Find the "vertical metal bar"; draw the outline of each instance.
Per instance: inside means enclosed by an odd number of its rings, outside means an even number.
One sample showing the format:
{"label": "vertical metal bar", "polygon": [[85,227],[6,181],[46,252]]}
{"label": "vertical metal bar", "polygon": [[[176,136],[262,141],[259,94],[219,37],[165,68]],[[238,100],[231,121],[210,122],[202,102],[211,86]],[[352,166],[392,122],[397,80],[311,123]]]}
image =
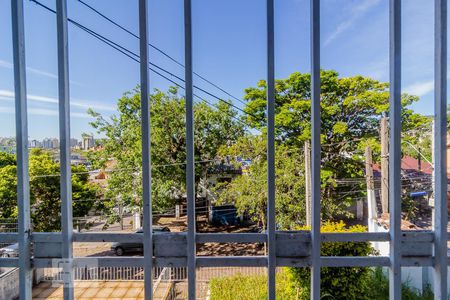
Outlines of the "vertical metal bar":
{"label": "vertical metal bar", "polygon": [[148,40],[148,0],[139,0],[139,24],[140,46],[140,59],[141,99],[142,119],[141,123],[142,137],[142,168],[143,212],[144,252],[144,269],[145,291],[145,299],[153,300],[153,295],[152,282],[153,278],[152,274],[153,260],[152,223],[151,174],[151,141],[149,91],[149,71],[148,67],[149,63]]}
{"label": "vertical metal bar", "polygon": [[275,74],[274,61],[275,57],[274,52],[274,0],[266,0],[267,10],[267,182],[268,186],[267,213],[267,225],[268,257],[268,299],[275,300],[276,292],[276,281],[275,277],[276,265],[275,242],[275,187],[276,189],[275,180]]}
{"label": "vertical metal bar", "polygon": [[15,97],[16,138],[17,170],[17,195],[19,218],[18,230],[19,236],[19,293],[21,299],[31,299],[32,295],[32,276],[30,262],[30,201],[29,184],[28,161],[27,99],[26,88],[25,38],[24,37],[24,23],[23,0],[11,0],[12,26],[12,32],[14,71]]}
{"label": "vertical metal bar", "polygon": [[446,137],[447,131],[447,104],[446,100],[447,94],[447,0],[435,0],[435,99],[434,146],[435,202],[435,210],[434,227],[435,239],[434,252],[435,258],[434,263],[434,276],[435,280],[434,287],[434,295],[435,299],[447,299],[447,278],[448,274],[447,259],[447,226],[448,220],[447,197],[447,163],[446,159],[447,147]]}
{"label": "vertical metal bar", "polygon": [[191,0],[184,0],[184,19],[185,41],[185,70],[186,114],[186,153],[187,157],[186,170],[187,203],[188,225],[188,232],[187,237],[188,247],[187,251],[188,283],[188,299],[192,300],[196,300],[196,247],[195,238],[196,224],[195,203],[196,199],[195,190],[195,176],[194,153],[194,122],[193,99],[193,78],[192,49],[192,23]]}
{"label": "vertical metal bar", "polygon": [[311,290],[311,300],[320,300],[320,253],[321,249],[320,228],[321,223],[320,218],[321,202],[320,170],[321,156],[320,133],[321,120],[320,105],[320,94],[321,90],[320,85],[320,0],[311,0],[311,18],[310,22],[311,30],[311,115],[312,137],[312,170],[311,175],[312,181],[311,188],[312,210],[312,226],[311,230],[312,244]]}
{"label": "vertical metal bar", "polygon": [[64,261],[64,299],[68,300],[74,299],[73,280],[73,252],[72,245],[73,239],[72,206],[72,192],[71,175],[70,152],[70,105],[69,82],[68,42],[67,9],[67,0],[56,0],[57,22],[57,39],[58,61],[58,79],[59,101],[59,118],[60,140],[60,163],[61,181],[60,185],[61,189],[61,206],[62,258]]}
{"label": "vertical metal bar", "polygon": [[389,157],[389,201],[390,223],[390,261],[389,282],[390,286],[389,293],[390,299],[397,300],[401,300],[401,267],[400,263],[401,231],[401,180],[400,176],[401,164],[401,0],[390,0],[390,5],[389,16],[390,20],[389,24],[390,32],[390,61],[389,65],[390,71],[390,109],[389,114],[390,134]]}

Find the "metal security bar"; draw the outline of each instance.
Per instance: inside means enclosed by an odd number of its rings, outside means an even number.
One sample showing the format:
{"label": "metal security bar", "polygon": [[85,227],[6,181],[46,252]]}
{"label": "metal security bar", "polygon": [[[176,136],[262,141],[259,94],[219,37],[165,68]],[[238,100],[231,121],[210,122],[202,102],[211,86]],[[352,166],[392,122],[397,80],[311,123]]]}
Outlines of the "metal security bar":
{"label": "metal security bar", "polygon": [[311,120],[312,134],[311,139],[312,143],[311,166],[311,188],[312,210],[312,224],[311,233],[312,241],[311,264],[311,300],[320,300],[320,269],[321,265],[320,256],[321,247],[320,230],[320,197],[321,193],[320,170],[321,153],[320,146],[320,128],[321,124],[320,117],[320,29],[320,1],[311,0],[310,26],[311,28],[311,89]]}
{"label": "metal security bar", "polygon": [[448,255],[447,236],[448,210],[447,205],[447,160],[445,154],[447,150],[447,44],[447,0],[435,0],[435,87],[434,91],[435,95],[435,102],[434,107],[435,113],[434,130],[435,150],[434,148],[435,166],[435,216],[434,225],[435,241],[434,250],[435,262],[434,266],[435,294],[435,299],[447,299],[448,289],[447,283],[448,271],[447,253]]}
{"label": "metal security bar", "polygon": [[268,271],[268,299],[275,300],[275,291],[276,287],[275,276],[276,271],[275,234],[276,221],[275,220],[275,62],[274,27],[274,0],[267,0],[266,4],[267,6],[267,98],[267,162],[267,187],[268,191],[267,204],[267,231],[268,259],[267,263]]}
{"label": "metal security bar", "polygon": [[139,21],[140,43],[140,69],[141,87],[141,101],[142,119],[141,123],[142,139],[142,166],[143,208],[144,256],[144,271],[145,291],[146,299],[153,299],[152,275],[153,263],[153,251],[152,217],[151,180],[151,155],[150,110],[149,101],[150,97],[149,92],[149,72],[148,67],[149,63],[148,38],[148,0],[139,0]]}
{"label": "metal security bar", "polygon": [[[447,270],[449,262],[447,255],[447,242],[449,238],[447,231],[447,195],[446,152],[447,114],[446,110],[447,76],[447,0],[435,0],[435,158],[435,209],[434,230],[429,232],[401,232],[400,176],[401,88],[401,0],[389,0],[390,46],[390,163],[389,168],[390,192],[390,232],[346,233],[320,233],[320,164],[321,160],[320,125],[320,0],[310,0],[311,52],[312,200],[312,232],[298,234],[284,233],[275,230],[275,25],[274,0],[260,1],[266,5],[267,35],[267,106],[268,205],[267,209],[268,227],[266,233],[217,234],[196,233],[195,220],[194,117],[193,113],[192,6],[191,0],[184,0],[186,119],[187,162],[186,171],[188,222],[188,232],[152,235],[150,132],[148,32],[148,0],[139,0],[140,71],[141,77],[143,189],[144,223],[144,235],[112,233],[72,233],[71,173],[70,168],[69,80],[68,63],[67,0],[56,0],[58,47],[58,69],[61,152],[61,167],[62,227],[61,232],[49,233],[31,233],[30,228],[30,205],[28,167],[24,21],[23,0],[11,0],[12,32],[15,90],[19,225],[18,232],[0,233],[0,243],[20,243],[20,258],[0,258],[0,267],[18,267],[20,271],[20,299],[31,299],[31,268],[54,268],[54,259],[48,258],[31,257],[29,244],[33,243],[35,248],[50,249],[56,245],[61,248],[61,258],[64,275],[64,299],[74,299],[73,282],[74,270],[87,266],[93,258],[72,256],[72,242],[139,242],[144,244],[144,257],[95,257],[97,268],[144,268],[145,298],[152,299],[152,270],[156,268],[187,268],[188,286],[188,299],[196,300],[196,267],[263,267],[268,269],[268,299],[276,299],[275,268],[282,266],[311,267],[311,299],[320,299],[320,267],[358,267],[381,266],[390,268],[390,299],[401,299],[401,266],[431,266],[434,270],[435,299],[447,298]],[[356,257],[321,257],[320,252],[322,242],[343,242],[384,241],[390,243],[390,257],[378,256]],[[211,257],[196,256],[196,244],[206,242],[229,243],[268,243],[268,254],[264,256],[229,256]],[[430,256],[405,256],[403,244],[417,242],[434,245],[434,254]],[[293,242],[305,244],[308,255],[285,256],[280,249],[288,249]]]}
{"label": "metal security bar", "polygon": [[196,247],[195,236],[196,232],[195,215],[195,178],[194,127],[193,94],[193,73],[192,50],[192,5],[191,0],[185,0],[184,5],[185,59],[185,87],[186,109],[186,190],[187,208],[188,222],[187,245],[188,288],[188,295],[189,299],[196,299]]}
{"label": "metal security bar", "polygon": [[390,97],[389,101],[390,105],[389,116],[390,135],[389,162],[389,196],[390,228],[390,254],[389,285],[389,295],[391,299],[401,299],[401,275],[400,252],[401,242],[400,238],[401,222],[401,182],[400,178],[401,162],[401,0],[390,0],[389,13],[389,17],[390,47],[389,51],[390,57],[389,63],[390,73]]}
{"label": "metal security bar", "polygon": [[65,274],[64,287],[64,299],[74,299],[73,276],[72,268],[73,250],[73,229],[71,169],[70,158],[70,104],[69,81],[68,35],[67,12],[67,1],[56,1],[57,21],[58,74],[59,108],[60,149],[61,195],[61,220],[62,248],[63,269]]}
{"label": "metal security bar", "polygon": [[25,51],[24,20],[23,1],[11,1],[12,14],[13,46],[14,72],[15,94],[16,141],[17,149],[17,189],[19,220],[19,228],[18,235],[15,241],[18,241],[20,249],[19,261],[18,265],[20,269],[19,276],[20,299],[31,299],[32,292],[31,289],[32,281],[31,266],[30,235],[31,231],[30,208],[29,174],[28,167],[28,136],[26,75]]}

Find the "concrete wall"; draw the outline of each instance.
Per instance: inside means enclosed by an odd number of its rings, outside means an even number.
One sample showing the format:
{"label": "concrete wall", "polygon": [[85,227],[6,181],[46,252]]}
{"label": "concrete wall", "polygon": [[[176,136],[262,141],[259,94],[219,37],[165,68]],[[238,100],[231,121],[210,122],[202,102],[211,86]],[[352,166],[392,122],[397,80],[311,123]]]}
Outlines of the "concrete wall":
{"label": "concrete wall", "polygon": [[[18,299],[19,295],[19,268],[2,268],[0,271],[0,300],[7,300]],[[44,269],[33,269],[33,285],[36,285],[40,283],[43,277],[44,273]]]}
{"label": "concrete wall", "polygon": [[19,281],[19,269],[17,268],[12,268],[7,271],[1,274],[0,277],[0,299],[10,300],[18,298],[19,294],[19,289],[18,285]]}
{"label": "concrete wall", "polygon": [[[433,273],[433,268],[429,267],[402,267],[401,274],[402,282],[407,284],[408,286],[421,291],[429,284],[433,289],[434,284]],[[389,256],[389,242],[371,242],[373,248],[378,251],[380,256]],[[368,219],[369,227],[373,232],[387,232],[389,231],[382,226],[380,226],[373,220]],[[448,278],[449,295],[450,293],[450,275]],[[450,255],[450,250],[447,254]],[[386,269],[386,274],[388,273]],[[449,270],[450,273],[450,267]]]}

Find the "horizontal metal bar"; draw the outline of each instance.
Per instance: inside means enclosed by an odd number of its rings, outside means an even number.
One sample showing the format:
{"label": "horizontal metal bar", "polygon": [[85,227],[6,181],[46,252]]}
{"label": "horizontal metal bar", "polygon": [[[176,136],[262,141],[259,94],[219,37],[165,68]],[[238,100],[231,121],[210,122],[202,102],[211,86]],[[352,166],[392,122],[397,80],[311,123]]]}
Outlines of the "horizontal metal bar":
{"label": "horizontal metal bar", "polygon": [[19,259],[17,258],[0,258],[0,267],[18,267],[19,265]]}
{"label": "horizontal metal bar", "polygon": [[328,257],[321,257],[321,266],[324,267],[362,267],[379,266],[383,266],[387,267],[390,266],[390,261],[389,257],[377,256],[353,257],[348,256],[346,257],[339,257],[332,256]]}
{"label": "horizontal metal bar", "polygon": [[401,260],[401,266],[404,267],[418,267],[433,266],[434,262],[434,257],[433,257],[429,256],[431,257],[402,257]]}
{"label": "horizontal metal bar", "polygon": [[276,260],[276,265],[279,267],[310,267],[311,265],[311,259],[310,257],[300,258],[295,258],[277,257]]}
{"label": "horizontal metal bar", "polygon": [[[73,266],[78,267],[88,265],[93,265],[101,267],[111,267],[113,266],[118,267],[127,266],[134,267],[138,267],[143,266],[144,261],[144,257],[77,257],[73,259]],[[38,258],[32,260],[34,268],[49,268],[58,265],[58,261],[63,259],[54,258],[56,259],[48,258]]]}
{"label": "horizontal metal bar", "polygon": [[18,233],[0,233],[0,243],[17,243],[18,241]]}
{"label": "horizontal metal bar", "polygon": [[[267,265],[267,256],[214,256],[208,257],[204,256],[200,256],[196,258],[196,267],[221,267],[230,266],[253,267],[259,266],[263,267]],[[379,256],[370,256],[354,257],[348,256],[344,257],[340,256],[323,256],[319,258],[322,267],[362,267],[381,266],[388,267],[390,264],[389,257]],[[140,267],[144,267],[144,257],[77,257],[73,259],[74,267],[83,266],[91,264],[101,267],[120,267],[125,266]],[[154,257],[153,262],[154,266],[159,267],[187,267],[187,257]],[[282,258],[278,257],[275,264],[279,267],[311,267],[311,257],[299,258]],[[434,257],[401,257],[401,267],[410,267],[433,266]],[[60,259],[44,258],[32,259],[34,268],[46,268],[54,267]],[[0,267],[16,267],[19,261],[14,258],[0,258]],[[447,262],[450,264],[450,257]]]}
{"label": "horizontal metal bar", "polygon": [[122,242],[143,243],[143,234],[129,233],[109,233],[97,232],[95,233],[74,233],[74,242]]}
{"label": "horizontal metal bar", "polygon": [[61,232],[37,232],[32,234],[32,241],[35,242],[41,242],[39,243],[45,242],[58,243],[62,243],[62,236]]}
{"label": "horizontal metal bar", "polygon": [[[328,257],[321,257],[321,267],[366,267],[379,266],[390,267],[390,261],[389,257],[379,256],[353,257],[335,257],[332,256]],[[401,267],[414,267],[433,266],[433,257],[401,257]]]}
{"label": "horizontal metal bar", "polygon": [[227,267],[231,266],[252,267],[256,267],[258,266],[263,267],[267,266],[267,256],[234,256],[212,257],[198,256],[196,259],[196,267]]}
{"label": "horizontal metal bar", "polygon": [[267,241],[267,234],[249,233],[196,233],[196,243],[205,243],[209,242],[226,243],[263,243]]}
{"label": "horizontal metal bar", "polygon": [[362,232],[360,233],[322,233],[321,236],[322,242],[356,242],[377,241],[389,241],[390,237],[389,232]]}
{"label": "horizontal metal bar", "polygon": [[[88,265],[94,265],[100,267],[144,267],[144,257],[74,257],[73,260],[73,267],[82,267]],[[153,258],[153,265],[156,267],[187,267],[187,257],[165,257],[163,258]],[[55,266],[62,259],[42,258],[32,259],[33,265],[36,268],[50,268]],[[0,259],[1,261],[5,259]]]}
{"label": "horizontal metal bar", "polygon": [[187,257],[155,257],[157,258],[153,258],[153,266],[156,267],[186,267],[187,265]]}
{"label": "horizontal metal bar", "polygon": [[[96,264],[100,267],[111,267],[116,266],[120,267],[125,266],[143,266],[144,264],[144,257],[127,257],[125,261],[122,257],[101,257],[99,258],[95,258],[96,262]],[[84,265],[89,263],[92,258],[82,258],[78,257],[80,258],[74,258],[74,267],[76,267],[80,265]]]}
{"label": "horizontal metal bar", "polygon": [[[143,234],[129,233],[114,233],[94,232],[89,233],[74,233],[74,242],[130,242],[143,243]],[[60,232],[47,232],[45,233],[33,233],[32,237],[34,242],[62,242],[62,237]],[[185,237],[187,233],[181,232],[183,233],[154,233],[154,240],[159,240],[162,235],[166,236],[168,235],[176,239]]]}
{"label": "horizontal metal bar", "polygon": [[[196,243],[205,243],[209,242],[226,243],[264,243],[267,239],[267,235],[263,234],[251,233],[196,233]],[[132,233],[110,233],[96,232],[94,233],[74,233],[74,242],[143,242],[143,235]],[[357,242],[376,241],[380,242],[384,241],[388,242],[390,238],[389,232],[366,232],[364,233],[323,233],[321,236],[322,242]],[[401,235],[402,241],[415,242],[433,242],[434,236],[432,231],[403,231]],[[32,241],[37,242],[62,242],[62,237],[60,232],[41,232],[32,234]],[[12,243],[17,242],[18,237],[18,233],[0,233],[0,242],[7,243]],[[182,233],[172,233],[154,234],[157,241],[160,235],[165,235],[185,237],[186,233],[184,232]],[[289,234],[289,232],[276,232],[277,239]],[[310,240],[310,234],[305,234],[305,241]]]}
{"label": "horizontal metal bar", "polygon": [[433,242],[434,240],[434,233],[431,231],[402,231],[401,235],[402,241],[415,242]]}
{"label": "horizontal metal bar", "polygon": [[[196,233],[196,243],[205,243],[209,242],[226,243],[265,243],[267,239],[267,234],[251,233]],[[74,242],[143,242],[143,234],[127,233],[112,233],[97,232],[93,233],[74,233]],[[385,232],[365,232],[361,233],[322,233],[321,238],[323,242],[355,242],[378,241],[389,241],[390,237],[389,233]],[[411,231],[402,232],[402,240],[422,242],[432,242],[434,237],[432,232],[428,231],[421,231],[417,232]],[[61,232],[49,232],[47,233],[33,233],[33,241],[38,242],[62,242]],[[17,241],[17,233],[0,233],[0,242],[13,242]],[[276,232],[277,237],[284,236],[290,232]],[[186,233],[164,233],[164,235],[186,235]],[[305,233],[305,240],[310,239],[310,235]],[[159,235],[155,233],[155,237]]]}

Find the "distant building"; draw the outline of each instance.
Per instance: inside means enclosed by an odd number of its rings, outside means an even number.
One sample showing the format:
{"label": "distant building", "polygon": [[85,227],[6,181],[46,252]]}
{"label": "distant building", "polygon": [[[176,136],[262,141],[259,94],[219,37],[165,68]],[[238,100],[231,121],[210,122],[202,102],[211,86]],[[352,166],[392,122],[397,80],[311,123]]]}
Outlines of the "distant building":
{"label": "distant building", "polygon": [[73,148],[78,146],[78,140],[74,138],[71,138],[70,141],[70,147]]}
{"label": "distant building", "polygon": [[59,148],[59,140],[56,138],[45,138],[42,142],[42,143],[41,147],[47,149],[55,149]]}
{"label": "distant building", "polygon": [[91,135],[83,135],[82,145],[82,149],[84,150],[88,150],[94,147],[95,145],[94,137]]}
{"label": "distant building", "polygon": [[59,148],[60,144],[59,146],[59,140],[55,138],[53,138],[52,141],[52,149]]}
{"label": "distant building", "polygon": [[29,146],[31,148],[42,148],[42,143],[40,141],[36,140],[31,140]]}
{"label": "distant building", "polygon": [[42,142],[42,147],[46,149],[50,149],[53,148],[51,139],[45,138]]}

